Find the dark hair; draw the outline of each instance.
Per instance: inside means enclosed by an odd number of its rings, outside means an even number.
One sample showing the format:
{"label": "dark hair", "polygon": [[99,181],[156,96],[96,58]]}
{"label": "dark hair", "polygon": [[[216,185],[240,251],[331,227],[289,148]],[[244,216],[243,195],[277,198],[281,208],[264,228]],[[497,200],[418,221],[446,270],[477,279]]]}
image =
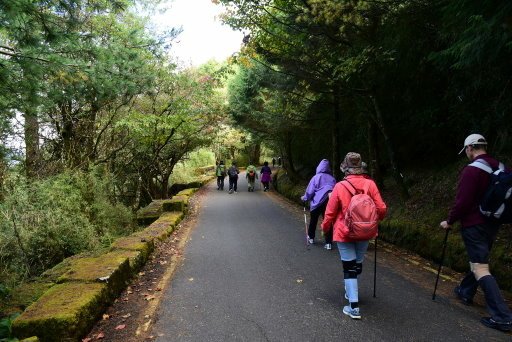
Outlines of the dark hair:
{"label": "dark hair", "polygon": [[470,145],[470,146],[477,150],[486,150],[487,145],[485,144],[474,144]]}
{"label": "dark hair", "polygon": [[268,162],[266,160],[264,163],[264,166],[268,166]]}

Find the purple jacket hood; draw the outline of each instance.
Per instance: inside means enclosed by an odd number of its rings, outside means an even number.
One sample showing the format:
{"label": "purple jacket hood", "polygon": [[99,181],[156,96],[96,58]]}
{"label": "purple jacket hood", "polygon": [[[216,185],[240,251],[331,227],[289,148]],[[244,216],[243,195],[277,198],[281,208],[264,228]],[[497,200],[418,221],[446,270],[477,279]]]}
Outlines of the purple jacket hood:
{"label": "purple jacket hood", "polygon": [[304,201],[310,201],[310,210],[314,210],[322,204],[328,199],[328,193],[332,191],[336,183],[336,179],[332,176],[329,161],[325,159],[322,159],[316,169],[316,174],[312,178],[309,183],[306,189],[305,194],[300,198]]}

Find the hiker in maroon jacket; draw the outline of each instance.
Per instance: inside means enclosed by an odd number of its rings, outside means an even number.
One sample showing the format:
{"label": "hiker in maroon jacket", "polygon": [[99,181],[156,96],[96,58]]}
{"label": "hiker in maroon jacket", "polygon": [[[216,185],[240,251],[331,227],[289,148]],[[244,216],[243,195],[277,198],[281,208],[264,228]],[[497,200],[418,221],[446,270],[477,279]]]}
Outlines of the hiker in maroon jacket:
{"label": "hiker in maroon jacket", "polygon": [[[500,225],[488,221],[480,212],[479,204],[489,184],[490,174],[476,166],[468,165],[462,171],[459,178],[455,202],[449,213],[447,220],[440,223],[441,228],[448,229],[456,222],[460,220],[461,228],[461,234],[469,257],[471,270],[454,290],[458,298],[466,305],[471,305],[478,286],[481,286],[484,293],[488,311],[491,316],[482,318],[480,322],[488,327],[503,331],[510,331],[512,327],[512,314],[502,296],[496,280],[489,271],[489,255]],[[486,153],[487,142],[481,134],[471,134],[465,139],[464,147],[459,153],[465,152],[467,157],[471,162],[478,161],[485,163],[494,170],[498,169],[499,162]]]}

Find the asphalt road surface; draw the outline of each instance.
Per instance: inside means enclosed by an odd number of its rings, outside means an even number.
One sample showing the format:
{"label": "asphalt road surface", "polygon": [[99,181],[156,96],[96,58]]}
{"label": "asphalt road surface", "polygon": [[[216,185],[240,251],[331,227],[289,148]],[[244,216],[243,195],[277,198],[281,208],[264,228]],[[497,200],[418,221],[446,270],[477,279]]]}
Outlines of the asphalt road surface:
{"label": "asphalt road surface", "polygon": [[199,211],[197,225],[193,230],[184,252],[184,262],[177,270],[161,302],[152,331],[159,341],[512,341],[512,336],[483,326],[479,321],[486,309],[480,305],[466,307],[456,301],[451,292],[455,283],[441,280],[436,301],[431,300],[436,275],[426,270],[422,265],[394,255],[389,249],[378,249],[377,296],[373,299],[373,246],[369,249],[359,284],[360,307],[362,316],[360,321],[353,320],[342,313],[344,300],[342,265],[336,248],[330,251],[324,250],[321,235],[317,232],[316,243],[308,249],[305,245],[305,230],[302,209],[284,200],[271,191],[266,193],[259,189],[252,193],[247,192],[247,184],[243,172],[239,180],[238,194],[227,194],[227,183],[224,191],[216,191],[216,184],[211,183]]}

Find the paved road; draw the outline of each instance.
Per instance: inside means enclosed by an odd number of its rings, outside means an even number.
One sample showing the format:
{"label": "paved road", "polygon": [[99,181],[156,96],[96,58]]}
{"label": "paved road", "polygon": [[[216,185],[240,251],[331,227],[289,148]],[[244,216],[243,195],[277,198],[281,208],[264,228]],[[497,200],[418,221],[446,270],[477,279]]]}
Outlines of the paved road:
{"label": "paved road", "polygon": [[360,306],[363,320],[355,321],[341,313],[343,290],[342,267],[336,248],[327,252],[320,243],[306,250],[304,243],[304,220],[301,209],[291,206],[273,193],[256,192],[248,194],[244,174],[241,174],[238,194],[217,191],[213,182],[209,187],[198,216],[198,221],[185,250],[185,261],[175,274],[158,310],[153,332],[158,341],[342,341],[487,341],[511,341],[512,336],[483,327],[478,321],[484,307],[465,307],[452,300],[450,290],[454,284],[441,283],[439,300],[431,301],[431,293],[435,276],[386,252],[379,253],[377,298],[373,298],[373,250],[369,251],[360,280]]}

